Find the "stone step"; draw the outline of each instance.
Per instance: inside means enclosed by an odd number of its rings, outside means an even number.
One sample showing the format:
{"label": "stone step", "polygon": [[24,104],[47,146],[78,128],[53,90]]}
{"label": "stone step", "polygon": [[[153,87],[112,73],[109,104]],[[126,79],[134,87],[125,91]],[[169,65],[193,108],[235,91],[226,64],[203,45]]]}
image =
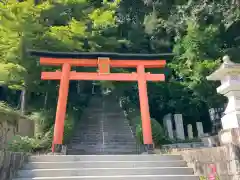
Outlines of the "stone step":
{"label": "stone step", "polygon": [[[106,122],[106,119],[103,125],[104,128],[105,127],[113,127],[111,126],[115,127],[119,125],[120,125],[124,126],[120,128],[123,129],[127,127],[129,127],[129,126],[128,122],[120,122],[123,121],[124,118],[122,118],[117,121],[109,120],[110,121],[114,121],[112,122]],[[97,128],[98,126],[99,130],[101,126],[99,125],[102,125],[99,121],[102,121],[100,120],[100,119],[93,122],[89,122],[85,124],[80,124],[76,126],[79,128],[87,128],[91,127],[92,128]]]}
{"label": "stone step", "polygon": [[22,170],[18,171],[17,176],[17,177],[22,178],[43,177],[47,177],[72,176],[100,176],[127,175],[189,175],[193,174],[193,170],[192,168],[184,167],[140,167],[136,168],[77,168],[55,169],[40,169],[26,170]]}
{"label": "stone step", "polygon": [[[113,116],[115,117],[106,115],[102,116],[101,114],[97,115],[95,113],[96,117],[90,116],[91,117],[87,116],[82,116],[82,119],[79,125],[92,125],[92,123],[96,122],[100,124],[103,119],[104,119],[104,121],[111,123],[111,122],[122,123],[123,123],[123,124],[127,122],[125,119],[124,121],[125,117],[126,116]],[[85,121],[87,123],[81,123]]]}
{"label": "stone step", "polygon": [[90,155],[86,156],[76,155],[57,155],[51,156],[53,155],[32,156],[29,159],[30,162],[55,162],[74,161],[102,161],[106,160],[111,161],[165,161],[182,160],[182,156],[178,155],[148,155],[144,154],[142,155],[100,155],[102,156],[96,155]]}
{"label": "stone step", "polygon": [[[127,153],[132,154],[137,154],[137,148],[131,148],[125,149],[117,148],[107,149],[101,148],[103,149],[98,148],[94,149],[88,148],[84,148],[78,149],[72,148],[74,149],[69,149],[67,153],[67,154],[76,155],[94,155],[92,154],[97,155],[106,155],[104,154],[113,155],[120,155],[129,154]],[[78,154],[75,153],[80,153]]]}
{"label": "stone step", "polygon": [[72,138],[68,147],[68,154],[102,154],[137,154],[137,149],[136,140],[133,135],[129,126],[129,121],[125,117],[123,111],[119,106],[118,102],[114,100],[107,98],[100,97],[102,98],[94,99],[97,97],[93,97],[88,107],[84,112],[84,114],[81,119],[81,122],[77,125],[76,130]]}
{"label": "stone step", "polygon": [[118,176],[77,176],[59,177],[53,177],[37,178],[39,177],[33,178],[16,178],[12,180],[199,180],[199,177],[194,175],[120,175],[122,176],[116,175]]}
{"label": "stone step", "polygon": [[118,151],[105,151],[89,150],[83,151],[85,150],[70,150],[66,153],[69,155],[134,155],[139,154],[137,150],[133,150],[129,151],[131,150],[128,151],[126,150],[122,151],[124,150]]}
{"label": "stone step", "polygon": [[130,132],[123,134],[113,133],[105,132],[104,134],[99,132],[98,133],[86,132],[82,132],[81,135],[79,131],[79,134],[76,134],[72,137],[75,138],[79,138],[80,136],[83,137],[81,136],[92,137],[102,137],[103,135],[106,136],[110,136],[120,138],[129,138],[129,136],[130,134],[132,138],[133,137],[131,133]]}
{"label": "stone step", "polygon": [[110,155],[134,155],[139,154],[138,151],[134,150],[133,152],[133,150],[129,151],[120,151],[122,152],[114,151],[100,151],[86,150],[88,151],[80,150],[70,150],[66,153],[69,155],[107,155],[105,154]]}
{"label": "stone step", "polygon": [[75,144],[70,144],[69,147],[71,147],[73,149],[91,148],[95,148],[108,149],[115,149],[117,148],[122,149],[126,148],[127,149],[131,148],[131,149],[136,147],[139,146],[135,144],[131,145],[127,145],[121,144],[123,145],[113,144],[102,144],[98,143],[86,144],[88,143],[84,144],[77,144],[73,143]]}
{"label": "stone step", "polygon": [[[118,134],[122,133],[123,134],[127,133],[128,131],[129,133],[129,128],[130,130],[129,126],[117,125],[115,126],[101,127],[101,125],[96,125],[96,127],[87,127],[89,126],[78,127],[76,132],[74,132],[78,134],[79,133],[86,132],[90,131],[90,133],[93,132],[99,133],[103,131],[106,132],[114,132]],[[114,127],[118,128],[117,127],[119,128],[114,130],[116,131],[114,131],[109,128],[112,128]]]}
{"label": "stone step", "polygon": [[104,129],[102,130],[99,126],[98,129],[94,129],[86,127],[84,128],[83,126],[82,129],[78,128],[80,130],[77,130],[74,134],[74,135],[77,134],[77,135],[82,134],[102,134],[102,132],[108,132],[110,135],[110,133],[114,134],[118,134],[123,135],[132,134],[129,132],[131,132],[129,127],[116,129],[115,131],[114,131],[110,129]]}
{"label": "stone step", "polygon": [[72,139],[74,139],[78,140],[84,138],[100,138],[105,137],[105,139],[109,137],[109,139],[124,140],[122,139],[131,140],[135,139],[131,133],[124,135],[119,135],[106,133],[102,134],[86,134],[88,133],[84,134],[74,135]]}
{"label": "stone step", "polygon": [[88,141],[80,142],[76,143],[77,141],[74,142],[69,144],[69,145],[76,146],[80,146],[84,145],[88,146],[86,145],[93,146],[97,145],[100,146],[111,147],[116,146],[120,147],[129,146],[137,146],[138,144],[134,142],[127,142],[121,141],[117,142],[109,141],[104,141],[104,144],[103,141]]}
{"label": "stone step", "polygon": [[186,162],[182,160],[178,160],[180,161],[157,161],[159,162],[153,161],[81,161],[67,162],[69,161],[63,162],[32,162],[25,165],[24,165],[23,169],[55,169],[74,168],[124,168],[143,167],[186,167]]}
{"label": "stone step", "polygon": [[85,112],[89,112],[87,113],[92,112],[102,112],[100,111],[104,110],[109,113],[117,113],[114,111],[118,111],[119,113],[119,110],[123,110],[121,108],[114,106],[116,107],[111,108],[107,107],[109,108],[98,107],[94,106],[96,107],[92,106],[91,109],[89,106],[91,106],[91,105],[90,103],[88,107],[85,111]]}
{"label": "stone step", "polygon": [[76,150],[76,151],[80,150],[89,151],[89,152],[91,151],[93,152],[98,151],[102,152],[103,151],[108,152],[112,151],[113,152],[121,152],[121,151],[125,152],[129,151],[130,152],[137,149],[137,146],[130,146],[120,147],[122,146],[109,147],[105,148],[107,147],[97,145],[95,146],[91,145],[91,146],[84,145],[86,146],[74,146],[67,148],[70,150]]}
{"label": "stone step", "polygon": [[[128,141],[129,142],[123,141],[112,141],[114,142],[110,141],[106,141],[105,140],[104,145],[115,145],[120,146],[124,145],[135,146],[137,145],[137,143],[133,141],[132,142]],[[74,140],[76,141],[71,141],[72,145],[74,145],[74,142],[78,142],[78,145],[91,145],[102,144],[102,141],[98,142],[96,141],[92,141],[82,142],[79,140],[80,141]]]}
{"label": "stone step", "polygon": [[123,139],[130,140],[134,139],[133,135],[130,133],[129,133],[125,135],[120,136],[112,134],[107,133],[101,134],[95,134],[81,133],[83,134],[75,135],[73,136],[72,140],[73,140],[77,139],[75,140],[84,139],[82,138],[87,139],[101,139],[103,137],[108,138],[108,137],[112,139],[119,139],[119,140]]}
{"label": "stone step", "polygon": [[118,123],[117,125],[105,126],[104,127],[100,124],[95,124],[95,128],[94,126],[86,126],[88,125],[77,127],[76,129],[76,133],[79,132],[86,132],[90,130],[92,130],[92,132],[97,132],[95,133],[99,132],[99,133],[103,131],[106,132],[111,132],[111,129],[107,129],[109,128],[113,128],[111,127],[117,128],[112,132],[115,132],[115,134],[126,134],[124,133],[129,132],[130,127],[127,123],[127,125],[124,125],[120,124],[120,127]]}
{"label": "stone step", "polygon": [[70,144],[91,144],[89,145],[94,144],[100,144],[115,145],[136,145],[137,143],[132,140],[131,141],[127,141],[123,139],[121,140],[108,139],[103,142],[103,141],[102,137],[101,139],[85,139],[84,138],[77,140],[78,139],[72,140],[70,142]]}
{"label": "stone step", "polygon": [[129,139],[123,138],[112,138],[108,136],[106,137],[99,137],[93,138],[89,137],[75,138],[70,141],[72,143],[76,143],[81,144],[86,142],[87,143],[103,143],[103,140],[105,144],[121,144],[119,145],[124,144],[136,144],[135,138],[134,140],[133,138],[128,140]]}

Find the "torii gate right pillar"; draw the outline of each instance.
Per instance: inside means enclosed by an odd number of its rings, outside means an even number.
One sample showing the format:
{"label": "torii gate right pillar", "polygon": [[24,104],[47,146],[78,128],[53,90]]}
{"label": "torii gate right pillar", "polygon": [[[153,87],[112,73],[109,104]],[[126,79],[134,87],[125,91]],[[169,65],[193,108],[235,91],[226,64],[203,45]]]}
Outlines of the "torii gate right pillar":
{"label": "torii gate right pillar", "polygon": [[138,79],[138,84],[139,94],[140,106],[142,123],[142,127],[143,139],[146,150],[149,153],[153,153],[154,148],[153,144],[152,135],[151,122],[149,108],[148,96],[147,89],[147,84],[144,65],[140,65],[137,67]]}

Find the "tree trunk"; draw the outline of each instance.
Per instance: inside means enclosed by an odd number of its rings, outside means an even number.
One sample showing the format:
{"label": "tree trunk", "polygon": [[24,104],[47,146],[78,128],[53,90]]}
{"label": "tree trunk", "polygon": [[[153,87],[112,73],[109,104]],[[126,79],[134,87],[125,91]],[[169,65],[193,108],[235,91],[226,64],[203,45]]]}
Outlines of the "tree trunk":
{"label": "tree trunk", "polygon": [[79,80],[77,83],[77,94],[80,95],[81,91],[81,87],[80,82]]}
{"label": "tree trunk", "polygon": [[26,106],[26,88],[24,87],[21,93],[21,104],[20,109],[21,115],[24,115],[25,114]]}
{"label": "tree trunk", "polygon": [[[44,106],[43,104],[44,109],[47,109],[48,99],[49,93],[48,90],[45,94],[44,101]],[[49,88],[50,83],[50,81],[48,81],[48,86]],[[47,89],[48,89],[48,88],[47,88]]]}
{"label": "tree trunk", "polygon": [[48,92],[45,93],[44,102],[44,109],[47,109],[48,96]]}

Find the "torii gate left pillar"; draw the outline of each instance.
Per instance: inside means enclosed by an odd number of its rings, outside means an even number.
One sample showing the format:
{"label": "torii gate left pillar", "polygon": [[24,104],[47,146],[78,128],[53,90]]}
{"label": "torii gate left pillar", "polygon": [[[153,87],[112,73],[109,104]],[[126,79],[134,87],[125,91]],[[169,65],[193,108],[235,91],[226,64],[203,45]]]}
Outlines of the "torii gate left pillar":
{"label": "torii gate left pillar", "polygon": [[[117,60],[111,61],[107,58],[100,58],[97,60],[82,60],[66,59],[44,58],[40,58],[40,64],[45,65],[55,65],[53,66],[62,65],[62,71],[50,72],[42,72],[41,78],[45,80],[60,80],[59,96],[58,100],[55,123],[52,150],[52,152],[56,152],[60,151],[63,141],[64,127],[64,123],[66,112],[67,99],[68,95],[69,81],[72,80],[90,80],[125,81],[137,81],[138,83],[141,115],[143,134],[143,138],[146,149],[149,153],[153,152],[153,144],[151,124],[149,109],[148,97],[147,90],[147,81],[164,81],[165,79],[164,74],[151,74],[145,72],[145,68],[163,67],[167,63],[163,60],[154,60],[150,61],[134,60]],[[81,66],[94,67],[98,66],[98,72],[96,73],[71,71],[71,66]],[[132,68],[135,67],[138,71],[134,73],[110,73],[110,67],[117,67],[124,68],[128,67]]]}

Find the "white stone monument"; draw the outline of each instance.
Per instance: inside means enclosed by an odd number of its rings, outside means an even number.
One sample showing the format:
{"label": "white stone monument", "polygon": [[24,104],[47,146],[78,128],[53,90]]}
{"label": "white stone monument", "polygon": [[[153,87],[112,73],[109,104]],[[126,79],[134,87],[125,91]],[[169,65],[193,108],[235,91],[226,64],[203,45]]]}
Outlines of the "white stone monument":
{"label": "white stone monument", "polygon": [[170,139],[174,139],[173,131],[172,118],[172,114],[168,114],[164,116],[163,120],[164,126],[167,130],[167,134]]}
{"label": "white stone monument", "polygon": [[240,64],[238,64],[231,62],[228,56],[224,56],[223,61],[224,61],[220,68],[218,69],[209,76],[207,78],[208,80],[217,81],[221,81],[221,86],[218,87],[217,90],[218,93],[222,94],[228,98],[228,103],[224,113],[225,114],[221,119],[223,129],[239,128],[240,124]]}
{"label": "white stone monument", "polygon": [[189,139],[193,139],[193,129],[191,124],[189,124],[187,125],[188,133],[188,137]]}
{"label": "white stone monument", "polygon": [[182,114],[174,114],[174,119],[176,127],[176,133],[177,139],[184,140],[185,140],[185,137],[183,123]]}
{"label": "white stone monument", "polygon": [[202,122],[196,122],[197,131],[198,133],[198,137],[203,137],[204,135],[203,125]]}

